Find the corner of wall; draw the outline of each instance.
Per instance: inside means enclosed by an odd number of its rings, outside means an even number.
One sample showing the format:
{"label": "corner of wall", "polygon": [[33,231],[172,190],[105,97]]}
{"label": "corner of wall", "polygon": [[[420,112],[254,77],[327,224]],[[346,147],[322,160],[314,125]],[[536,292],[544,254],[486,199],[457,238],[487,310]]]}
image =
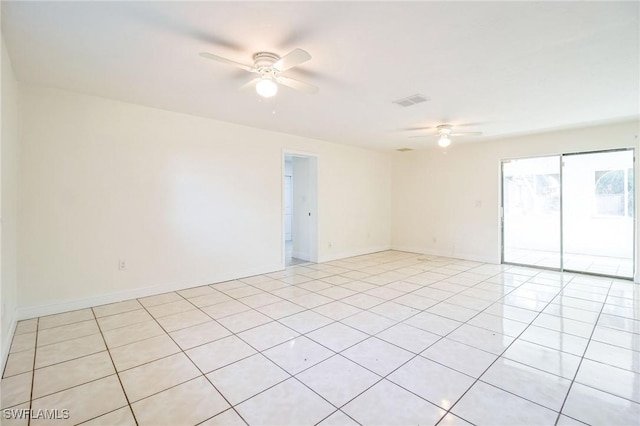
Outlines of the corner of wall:
{"label": "corner of wall", "polygon": [[419,247],[396,245],[392,245],[391,249],[401,251],[420,254],[466,260],[491,264],[501,264],[499,257],[488,255],[480,255],[476,253],[471,253],[457,252],[453,253]]}
{"label": "corner of wall", "polygon": [[0,326],[0,364],[3,368],[6,363],[17,322],[17,204],[18,179],[17,168],[19,146],[18,87],[7,48],[3,39],[1,43],[0,74],[1,87],[0,130],[0,173],[1,179],[0,214],[2,218],[0,224],[1,257],[0,262],[0,299],[2,300]]}
{"label": "corner of wall", "polygon": [[17,323],[17,309],[14,309],[12,314],[9,320],[10,322],[7,333],[2,333],[2,341],[0,343],[2,350],[0,354],[0,375],[2,371],[3,373],[8,358],[13,336],[14,335]]}
{"label": "corner of wall", "polygon": [[369,254],[390,250],[392,249],[391,245],[382,245],[384,246],[366,247],[368,248],[359,249],[344,251],[337,253],[324,254],[319,257],[318,263],[328,262],[341,259]]}

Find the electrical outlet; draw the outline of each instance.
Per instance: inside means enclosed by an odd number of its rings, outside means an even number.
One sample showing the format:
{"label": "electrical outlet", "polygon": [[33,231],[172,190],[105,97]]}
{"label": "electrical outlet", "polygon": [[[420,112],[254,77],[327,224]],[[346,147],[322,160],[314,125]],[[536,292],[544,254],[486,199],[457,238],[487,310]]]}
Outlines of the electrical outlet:
{"label": "electrical outlet", "polygon": [[121,271],[125,271],[126,269],[126,261],[122,259],[121,258],[118,262],[118,269]]}

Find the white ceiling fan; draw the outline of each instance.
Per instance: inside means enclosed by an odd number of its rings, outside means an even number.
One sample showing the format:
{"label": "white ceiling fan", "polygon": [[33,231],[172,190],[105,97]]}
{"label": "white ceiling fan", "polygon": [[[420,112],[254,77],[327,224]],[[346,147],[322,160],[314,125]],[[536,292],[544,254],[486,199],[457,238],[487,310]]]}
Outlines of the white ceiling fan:
{"label": "white ceiling fan", "polygon": [[206,52],[201,52],[200,56],[205,58],[235,66],[248,72],[258,74],[258,76],[241,87],[243,89],[255,87],[257,94],[263,97],[269,98],[277,94],[278,88],[278,84],[297,90],[312,94],[317,93],[319,89],[315,86],[292,78],[283,76],[282,73],[311,59],[311,55],[304,50],[297,48],[286,55],[282,57],[274,53],[268,52],[259,52],[253,55],[254,65],[247,65]]}
{"label": "white ceiling fan", "polygon": [[451,137],[466,136],[477,136],[482,135],[482,132],[453,132],[453,126],[449,124],[444,124],[436,126],[436,133],[425,135],[421,135],[409,136],[412,138],[416,138],[432,136],[438,136],[438,142],[439,146],[443,147],[448,147],[451,143]]}

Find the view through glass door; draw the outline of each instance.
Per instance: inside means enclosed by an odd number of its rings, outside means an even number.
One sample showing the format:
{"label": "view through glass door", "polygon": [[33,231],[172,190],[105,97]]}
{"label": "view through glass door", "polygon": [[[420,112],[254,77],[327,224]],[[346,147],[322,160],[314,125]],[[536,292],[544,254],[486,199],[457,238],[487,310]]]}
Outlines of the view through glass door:
{"label": "view through glass door", "polygon": [[503,183],[503,262],[559,269],[561,265],[561,241],[560,194],[561,190],[560,177],[560,156],[555,156],[502,161]]}
{"label": "view through glass door", "polygon": [[633,150],[616,151],[563,155],[563,265],[565,270],[585,272],[632,278],[633,274],[634,244],[634,187]]}
{"label": "view through glass door", "polygon": [[628,278],[633,278],[634,260],[634,152],[630,149],[582,153],[502,161],[502,214],[503,262]]}

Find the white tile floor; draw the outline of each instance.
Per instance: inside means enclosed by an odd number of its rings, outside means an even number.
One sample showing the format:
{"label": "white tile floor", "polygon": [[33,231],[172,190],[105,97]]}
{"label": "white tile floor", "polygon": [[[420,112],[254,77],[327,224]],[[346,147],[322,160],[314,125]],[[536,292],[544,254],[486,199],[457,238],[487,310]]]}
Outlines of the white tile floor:
{"label": "white tile floor", "polygon": [[[158,425],[312,425],[464,425],[550,425],[555,424],[640,425],[640,286],[625,281],[389,251],[331,262],[291,267],[284,271],[20,322],[17,328],[2,381],[2,409],[32,410],[32,416],[44,416],[36,410],[56,410],[60,418],[68,411],[69,419],[33,419],[29,424]],[[28,425],[28,420],[8,420],[7,416],[21,411],[2,411],[2,425]]]}

